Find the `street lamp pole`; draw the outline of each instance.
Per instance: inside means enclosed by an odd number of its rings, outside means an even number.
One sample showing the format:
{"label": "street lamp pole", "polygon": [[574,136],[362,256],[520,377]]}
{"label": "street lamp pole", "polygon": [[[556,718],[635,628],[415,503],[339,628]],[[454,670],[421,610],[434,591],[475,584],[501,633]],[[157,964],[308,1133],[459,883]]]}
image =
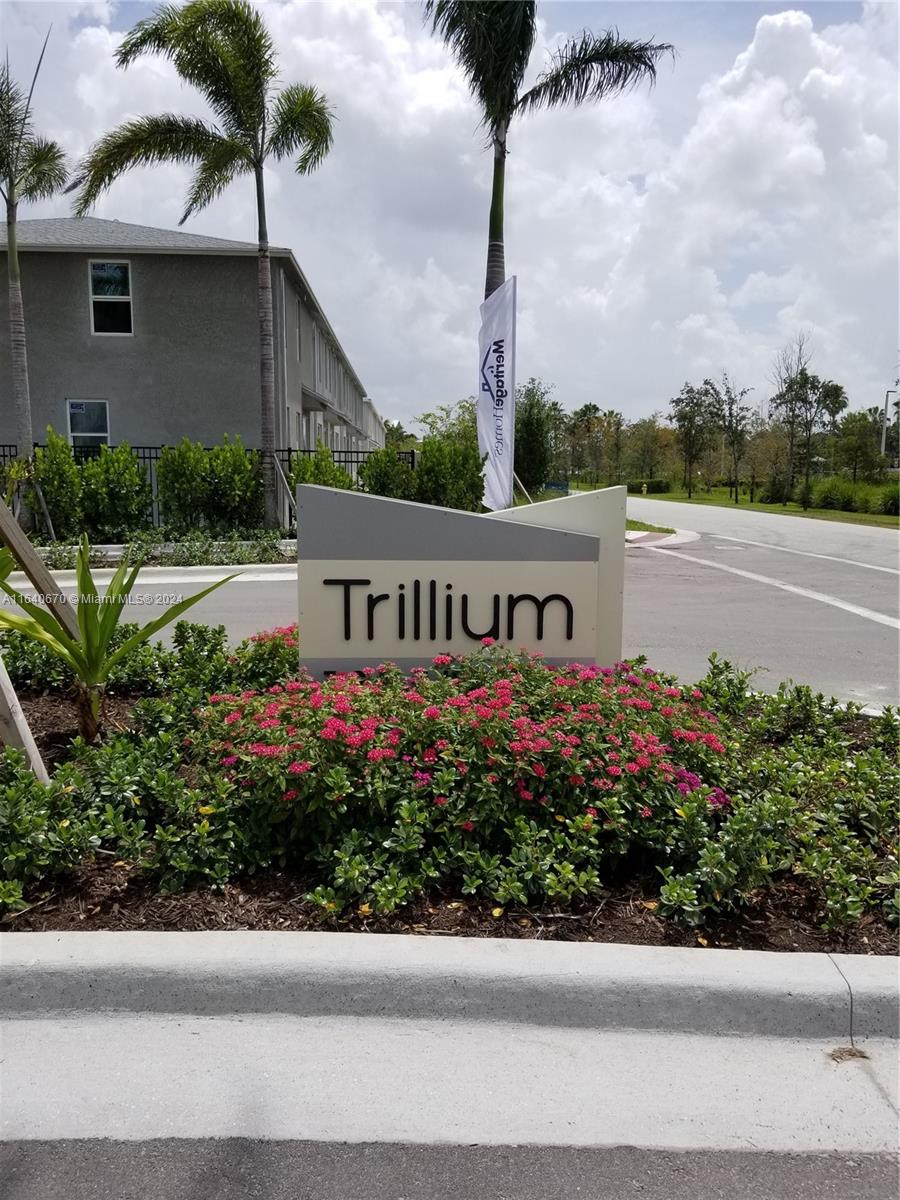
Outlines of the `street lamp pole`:
{"label": "street lamp pole", "polygon": [[883,420],[881,442],[881,455],[884,456],[886,451],[886,439],[888,423],[889,401],[890,394],[897,394],[897,389],[888,389],[885,394]]}

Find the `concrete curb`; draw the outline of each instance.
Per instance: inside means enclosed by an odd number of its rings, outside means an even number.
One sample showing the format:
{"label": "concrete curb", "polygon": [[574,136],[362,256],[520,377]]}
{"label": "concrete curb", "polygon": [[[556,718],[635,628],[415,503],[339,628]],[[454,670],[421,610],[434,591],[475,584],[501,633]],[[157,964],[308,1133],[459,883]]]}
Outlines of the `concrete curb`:
{"label": "concrete curb", "polygon": [[208,1015],[250,1013],[512,1022],[563,1028],[610,1029],[848,1040],[898,1035],[897,961],[892,958],[645,947],[622,945],[336,933],[259,932],[159,933],[8,933],[0,935],[0,1016],[32,1017],[61,1012],[186,1013]]}

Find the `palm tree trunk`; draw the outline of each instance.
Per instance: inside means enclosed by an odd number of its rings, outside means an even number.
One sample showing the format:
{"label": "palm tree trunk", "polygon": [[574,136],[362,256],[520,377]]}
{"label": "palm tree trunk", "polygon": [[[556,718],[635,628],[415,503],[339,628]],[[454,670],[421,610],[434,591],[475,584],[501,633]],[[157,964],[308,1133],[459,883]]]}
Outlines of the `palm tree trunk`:
{"label": "palm tree trunk", "polygon": [[6,208],[10,351],[12,367],[14,405],[16,417],[16,433],[19,458],[29,459],[33,452],[33,438],[27,358],[25,324],[17,243],[17,205],[11,185]]}
{"label": "palm tree trunk", "polygon": [[503,123],[494,128],[492,138],[494,154],[493,173],[486,274],[485,300],[504,283],[506,278],[504,236],[504,200],[506,141],[507,125]]}
{"label": "palm tree trunk", "polygon": [[262,166],[255,171],[258,215],[258,310],[260,353],[261,452],[265,510],[265,525],[270,528],[276,528],[280,525],[275,464],[275,385],[273,297]]}

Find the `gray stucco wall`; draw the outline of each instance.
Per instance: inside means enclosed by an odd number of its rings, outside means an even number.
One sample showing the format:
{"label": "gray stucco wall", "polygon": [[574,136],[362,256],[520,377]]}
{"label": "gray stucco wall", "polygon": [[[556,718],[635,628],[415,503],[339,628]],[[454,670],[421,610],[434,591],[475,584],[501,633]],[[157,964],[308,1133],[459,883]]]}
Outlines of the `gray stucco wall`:
{"label": "gray stucco wall", "polygon": [[[221,440],[224,433],[240,434],[248,446],[259,445],[258,331],[256,313],[256,257],[147,254],[48,253],[20,251],[27,334],[34,434],[42,442],[48,424],[67,434],[66,400],[107,399],[111,441],[151,446],[187,437],[210,444]],[[131,265],[134,337],[100,336],[90,333],[89,259],[127,259]],[[9,355],[7,294],[0,288],[0,443],[15,440]],[[5,275],[5,254],[0,253],[0,269]]]}

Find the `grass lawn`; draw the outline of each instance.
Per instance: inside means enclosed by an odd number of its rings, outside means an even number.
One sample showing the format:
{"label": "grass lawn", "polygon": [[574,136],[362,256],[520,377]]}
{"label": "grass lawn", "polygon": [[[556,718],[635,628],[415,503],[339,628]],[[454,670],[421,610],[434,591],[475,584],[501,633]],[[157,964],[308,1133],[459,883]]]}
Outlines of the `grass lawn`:
{"label": "grass lawn", "polygon": [[729,499],[727,487],[713,488],[710,494],[698,489],[689,501],[686,491],[674,491],[667,493],[649,494],[647,498],[675,502],[718,506],[774,514],[784,514],[833,521],[898,529],[900,525],[900,517],[887,515],[836,511],[829,509],[804,509],[792,501],[786,505],[776,504],[749,503],[742,495],[740,505],[735,505],[733,499]]}
{"label": "grass lawn", "polygon": [[626,521],[626,529],[631,531],[648,532],[657,532],[667,534],[671,534],[676,531],[671,528],[656,525],[628,518]]}

